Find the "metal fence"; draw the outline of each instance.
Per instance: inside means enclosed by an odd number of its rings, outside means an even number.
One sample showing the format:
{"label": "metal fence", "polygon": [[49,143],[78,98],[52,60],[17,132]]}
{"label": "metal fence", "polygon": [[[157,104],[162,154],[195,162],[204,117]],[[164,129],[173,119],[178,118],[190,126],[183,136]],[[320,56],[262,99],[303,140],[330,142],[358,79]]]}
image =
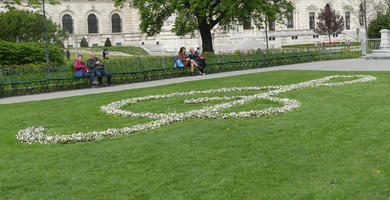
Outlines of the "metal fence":
{"label": "metal fence", "polygon": [[[0,84],[0,98],[4,97],[31,94],[83,88],[90,87],[89,78],[73,78],[73,72],[71,66],[63,66],[55,68],[23,69],[1,69],[2,77]],[[350,58],[355,58],[360,56],[361,52],[348,49],[338,49],[330,51],[290,52],[282,52],[270,54],[265,54],[261,52],[246,54],[207,55],[208,64],[205,70],[206,73],[212,73],[239,70],[268,67],[273,66],[326,60]],[[107,70],[112,74],[114,84],[120,84],[147,81],[191,75],[190,68],[179,68],[173,67],[174,62],[171,56],[165,59],[157,58],[150,61],[149,66],[137,71],[132,71],[129,66],[110,66]],[[164,63],[168,67],[162,67]]]}
{"label": "metal fence", "polygon": [[377,38],[373,39],[366,39],[361,42],[362,54],[365,56],[372,53],[374,49],[375,50],[379,50],[380,46],[381,40],[380,38]]}

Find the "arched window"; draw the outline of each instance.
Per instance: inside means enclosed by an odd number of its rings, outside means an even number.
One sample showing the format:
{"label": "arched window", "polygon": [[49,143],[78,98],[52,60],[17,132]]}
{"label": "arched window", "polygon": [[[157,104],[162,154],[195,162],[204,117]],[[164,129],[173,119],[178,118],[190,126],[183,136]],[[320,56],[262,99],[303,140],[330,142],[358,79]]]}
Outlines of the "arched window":
{"label": "arched window", "polygon": [[314,12],[310,12],[309,15],[309,28],[311,29],[315,29],[315,13]]}
{"label": "arched window", "polygon": [[350,30],[350,12],[346,12],[345,15],[345,25],[347,30]]}
{"label": "arched window", "polygon": [[88,33],[98,33],[98,20],[96,16],[97,15],[91,14],[88,17],[87,22],[88,20]]}
{"label": "arched window", "polygon": [[120,17],[118,14],[114,14],[113,16],[112,14],[112,31],[113,33],[122,32],[121,18]]}
{"label": "arched window", "polygon": [[288,11],[287,16],[287,28],[293,28],[294,26],[293,20],[294,21],[293,15],[293,11]]}
{"label": "arched window", "polygon": [[64,30],[70,34],[73,34],[73,22],[72,18],[69,14],[65,14],[62,18],[62,25]]}
{"label": "arched window", "polygon": [[359,13],[359,23],[362,27],[365,23],[365,19],[364,21],[365,16],[364,18],[365,12],[365,10],[363,4],[360,4]]}

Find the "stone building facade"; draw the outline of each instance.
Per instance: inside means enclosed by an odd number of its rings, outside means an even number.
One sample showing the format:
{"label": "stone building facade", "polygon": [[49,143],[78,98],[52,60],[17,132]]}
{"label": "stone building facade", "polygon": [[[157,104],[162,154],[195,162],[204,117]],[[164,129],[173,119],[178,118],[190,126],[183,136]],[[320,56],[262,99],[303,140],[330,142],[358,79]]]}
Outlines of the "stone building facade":
{"label": "stone building facade", "polygon": [[[158,35],[151,37],[146,37],[146,35],[141,33],[138,27],[140,22],[138,11],[127,6],[120,8],[115,7],[112,0],[61,0],[61,5],[46,5],[47,16],[57,23],[62,25],[70,34],[68,40],[64,42],[67,47],[78,47],[82,37],[86,38],[90,46],[103,46],[106,39],[110,38],[112,45],[130,45],[142,47],[153,54],[167,54],[176,53],[180,46],[194,47],[201,46],[201,41],[200,34],[196,33],[183,37],[179,37],[169,31],[171,27],[169,22],[163,27],[163,31]],[[258,29],[250,23],[239,24],[232,30],[226,31],[216,28],[213,31],[214,49],[218,52],[231,52],[237,50],[243,50],[265,48],[267,39],[271,48],[278,48],[285,45],[321,43],[328,40],[328,36],[322,36],[314,33],[313,29],[317,20],[318,14],[327,4],[345,19],[345,29],[341,35],[332,35],[332,41],[358,41],[365,37],[364,23],[361,18],[360,1],[356,0],[292,0],[295,10],[290,14],[290,18],[286,19],[284,23],[270,23],[267,38],[264,29]]]}

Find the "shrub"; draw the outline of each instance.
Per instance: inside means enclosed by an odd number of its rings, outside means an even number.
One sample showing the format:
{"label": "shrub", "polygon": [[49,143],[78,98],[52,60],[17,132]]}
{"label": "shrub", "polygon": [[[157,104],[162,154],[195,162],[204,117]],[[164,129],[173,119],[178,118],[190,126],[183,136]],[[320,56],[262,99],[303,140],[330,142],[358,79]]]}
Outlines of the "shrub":
{"label": "shrub", "polygon": [[[45,45],[41,43],[31,42],[22,42],[16,43],[4,41],[0,40],[0,65],[20,65],[34,63],[40,63],[46,61],[46,56]],[[51,64],[64,64],[64,57],[61,52],[61,48],[57,45],[49,45],[49,56]]]}
{"label": "shrub", "polygon": [[89,45],[85,37],[84,36],[81,40],[80,45],[80,47],[89,47]]}
{"label": "shrub", "polygon": [[383,29],[389,29],[390,27],[390,14],[389,12],[384,15],[378,15],[377,18],[371,21],[368,28],[368,37],[371,38],[379,38],[381,37],[380,30]]}
{"label": "shrub", "polygon": [[106,47],[111,47],[112,46],[111,42],[109,38],[107,38],[104,45]]}

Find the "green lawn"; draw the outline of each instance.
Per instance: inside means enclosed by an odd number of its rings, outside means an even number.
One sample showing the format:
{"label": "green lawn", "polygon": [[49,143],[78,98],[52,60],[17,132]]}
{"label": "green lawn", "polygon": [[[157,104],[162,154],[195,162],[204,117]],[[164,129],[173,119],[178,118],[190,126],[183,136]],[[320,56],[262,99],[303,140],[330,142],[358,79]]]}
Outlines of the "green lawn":
{"label": "green lawn", "polygon": [[[328,72],[306,71],[277,71],[271,72],[191,82],[151,88],[25,103],[0,106],[0,199],[239,199],[365,199],[388,199],[390,195],[390,114],[389,72]],[[377,77],[377,81],[332,87],[305,88],[278,96],[295,99],[301,102],[301,107],[294,111],[262,118],[246,119],[191,120],[127,136],[120,136],[95,142],[66,145],[33,145],[21,144],[14,138],[17,131],[26,127],[40,125],[48,128],[48,134],[71,133],[81,131],[103,130],[133,125],[150,120],[116,117],[100,112],[100,106],[122,99],[155,94],[238,86],[287,85],[335,74],[367,74]],[[123,107],[131,110],[162,112],[193,109],[178,99],[164,100]],[[260,108],[278,105],[272,102],[258,101]],[[241,110],[257,108],[255,104],[249,104]]]}
{"label": "green lawn", "polygon": [[116,51],[125,53],[130,54],[136,56],[147,56],[149,55],[148,52],[143,49],[139,47],[131,46],[113,46],[109,47],[95,47],[80,48],[78,48],[84,50],[95,51],[100,54],[101,54],[102,50],[106,48],[110,51]]}

